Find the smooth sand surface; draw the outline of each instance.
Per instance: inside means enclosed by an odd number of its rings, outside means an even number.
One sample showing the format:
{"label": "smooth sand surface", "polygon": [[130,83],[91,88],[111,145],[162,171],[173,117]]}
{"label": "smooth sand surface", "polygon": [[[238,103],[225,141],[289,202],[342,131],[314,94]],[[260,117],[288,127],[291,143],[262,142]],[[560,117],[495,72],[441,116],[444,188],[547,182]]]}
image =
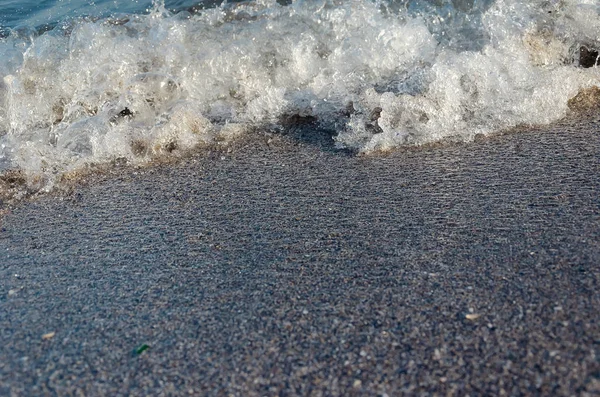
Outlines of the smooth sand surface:
{"label": "smooth sand surface", "polygon": [[600,124],[592,120],[492,138],[477,143],[400,151],[385,156],[357,157],[333,150],[328,139],[306,130],[288,136],[258,137],[237,145],[230,154],[198,154],[176,164],[143,169],[116,169],[110,175],[76,189],[65,197],[47,196],[18,206],[2,219],[0,238],[0,395],[32,396],[37,395],[399,395],[404,394],[507,395],[597,395],[600,391]]}

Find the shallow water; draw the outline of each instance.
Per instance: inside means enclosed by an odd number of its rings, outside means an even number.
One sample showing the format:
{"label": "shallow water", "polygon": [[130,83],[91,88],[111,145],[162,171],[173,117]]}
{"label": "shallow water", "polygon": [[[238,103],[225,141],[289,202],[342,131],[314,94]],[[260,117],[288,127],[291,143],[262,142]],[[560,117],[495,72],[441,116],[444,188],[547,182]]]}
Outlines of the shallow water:
{"label": "shallow water", "polygon": [[66,1],[43,2],[35,8],[27,3],[3,2],[0,8],[6,38],[0,39],[0,168],[20,170],[32,189],[49,189],[64,176],[93,164],[121,159],[140,164],[156,157],[177,155],[200,145],[224,145],[255,130],[282,131],[303,121],[333,134],[337,147],[368,153],[408,145],[418,145],[445,140],[464,141],[521,125],[545,125],[559,120],[569,113],[569,100],[582,91],[599,86],[600,74],[597,67],[582,68],[582,48],[588,49],[587,58],[600,46],[600,4],[589,0],[543,1],[492,0],[406,1],[331,0],[282,2],[262,0],[224,4],[188,2],[129,2],[124,5],[109,1],[84,2]]}
{"label": "shallow water", "polygon": [[[141,13],[146,12],[152,7],[151,0],[130,0],[126,1],[106,0],[45,0],[41,1],[29,0],[1,0],[0,5],[0,30],[9,33],[11,29],[22,27],[36,27],[55,24],[66,19],[87,16],[107,16],[117,13]],[[199,1],[187,0],[170,0],[165,2],[165,7],[170,10],[176,11],[199,4]]]}

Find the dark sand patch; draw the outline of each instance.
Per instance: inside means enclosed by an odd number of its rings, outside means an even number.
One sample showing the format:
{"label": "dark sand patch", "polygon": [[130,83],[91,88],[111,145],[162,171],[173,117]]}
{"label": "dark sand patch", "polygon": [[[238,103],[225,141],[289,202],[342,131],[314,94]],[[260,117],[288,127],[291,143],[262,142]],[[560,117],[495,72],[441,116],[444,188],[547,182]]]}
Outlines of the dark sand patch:
{"label": "dark sand patch", "polygon": [[600,330],[598,322],[600,262],[600,129],[597,121],[568,122],[545,130],[502,136],[470,144],[401,151],[384,156],[356,157],[330,150],[309,134],[241,143],[230,153],[193,156],[175,164],[122,172],[106,180],[79,187],[66,197],[44,197],[17,207],[1,221],[0,247],[0,395],[67,395],[81,391],[87,395],[268,395],[279,394],[372,395],[412,393],[588,395],[600,392]]}

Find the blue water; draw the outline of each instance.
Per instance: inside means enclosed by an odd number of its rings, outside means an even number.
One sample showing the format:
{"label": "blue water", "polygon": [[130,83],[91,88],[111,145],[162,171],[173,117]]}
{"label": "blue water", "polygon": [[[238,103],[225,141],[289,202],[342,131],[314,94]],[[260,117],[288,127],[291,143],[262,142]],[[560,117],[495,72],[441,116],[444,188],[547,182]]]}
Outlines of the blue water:
{"label": "blue water", "polygon": [[26,1],[0,0],[0,170],[15,169],[23,171],[32,185],[49,188],[67,174],[97,163],[106,163],[118,158],[137,164],[209,145],[225,146],[242,136],[249,137],[257,130],[280,131],[288,127],[290,118],[312,120],[315,128],[330,130],[337,147],[368,153],[441,141],[473,141],[475,137],[525,125],[546,125],[567,116],[571,98],[600,86],[600,68],[582,66],[582,48],[594,55],[600,47],[600,1],[591,0],[256,0],[221,3],[217,0],[117,1],[98,0]]}
{"label": "blue water", "polygon": [[[152,0],[131,0],[127,1],[107,0],[50,0],[36,1],[0,0],[0,33],[7,34],[12,29],[22,27],[41,27],[52,26],[62,21],[84,16],[103,17],[118,14],[141,13],[148,12],[152,7]],[[463,24],[465,29],[471,29],[472,19],[468,21],[461,18],[453,11],[458,10],[469,15],[474,15],[490,6],[494,0],[454,0],[446,1],[424,0],[392,0],[381,4],[387,8],[393,10],[405,9],[413,14],[429,14],[444,17],[459,17],[459,20],[453,22]],[[198,9],[214,7],[222,4],[224,0],[165,0],[165,8],[173,13],[192,8]],[[293,0],[277,0],[281,4],[289,4]],[[239,3],[247,0],[229,0],[229,3]]]}
{"label": "blue water", "polygon": [[[35,27],[54,24],[65,19],[87,16],[107,16],[117,13],[140,13],[147,12],[152,6],[152,0],[131,0],[127,1],[107,0],[44,0],[40,1],[24,0],[0,0],[0,30],[5,32],[9,30],[20,26]],[[189,0],[170,0],[165,3],[166,8],[174,11],[201,4],[197,1]]]}

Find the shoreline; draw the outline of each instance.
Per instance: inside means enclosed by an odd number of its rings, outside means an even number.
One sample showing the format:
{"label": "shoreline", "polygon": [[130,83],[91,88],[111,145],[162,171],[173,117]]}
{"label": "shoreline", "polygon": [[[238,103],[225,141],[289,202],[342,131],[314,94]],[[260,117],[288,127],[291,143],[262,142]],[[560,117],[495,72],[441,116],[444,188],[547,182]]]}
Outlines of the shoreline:
{"label": "shoreline", "polygon": [[592,97],[595,92],[589,95],[584,92],[572,108],[571,113],[563,119],[549,125],[518,126],[483,136],[478,136],[472,141],[453,140],[452,137],[439,141],[425,144],[400,146],[392,149],[367,153],[358,153],[352,150],[336,148],[332,132],[320,129],[312,119],[302,120],[297,119],[292,123],[285,123],[284,131],[254,131],[245,136],[226,142],[215,142],[202,145],[190,150],[179,151],[175,154],[160,154],[136,163],[124,158],[116,158],[109,162],[95,163],[88,164],[84,167],[63,173],[53,184],[49,191],[45,191],[45,187],[32,187],[22,169],[10,168],[0,173],[0,218],[11,210],[24,203],[28,203],[47,196],[61,198],[69,197],[77,189],[97,183],[104,183],[115,177],[153,170],[158,167],[175,166],[190,159],[204,159],[209,158],[217,161],[219,157],[229,157],[232,152],[253,148],[269,151],[275,148],[292,147],[304,145],[312,146],[336,155],[369,159],[396,156],[402,153],[416,153],[433,150],[481,144],[514,135],[560,129],[575,124],[593,122],[594,110],[598,110],[597,100]]}
{"label": "shoreline", "polygon": [[153,394],[234,395],[294,394],[373,395],[412,393],[443,393],[591,395],[600,391],[600,328],[598,323],[600,258],[600,125],[592,119],[560,123],[540,130],[503,135],[474,143],[399,151],[381,156],[350,156],[327,149],[326,137],[311,134],[310,126],[269,142],[258,140],[239,144],[222,156],[192,155],[172,164],[95,176],[68,195],[49,195],[19,204],[3,217],[0,244],[0,326],[4,343],[0,350],[0,395],[56,394],[123,395]]}

